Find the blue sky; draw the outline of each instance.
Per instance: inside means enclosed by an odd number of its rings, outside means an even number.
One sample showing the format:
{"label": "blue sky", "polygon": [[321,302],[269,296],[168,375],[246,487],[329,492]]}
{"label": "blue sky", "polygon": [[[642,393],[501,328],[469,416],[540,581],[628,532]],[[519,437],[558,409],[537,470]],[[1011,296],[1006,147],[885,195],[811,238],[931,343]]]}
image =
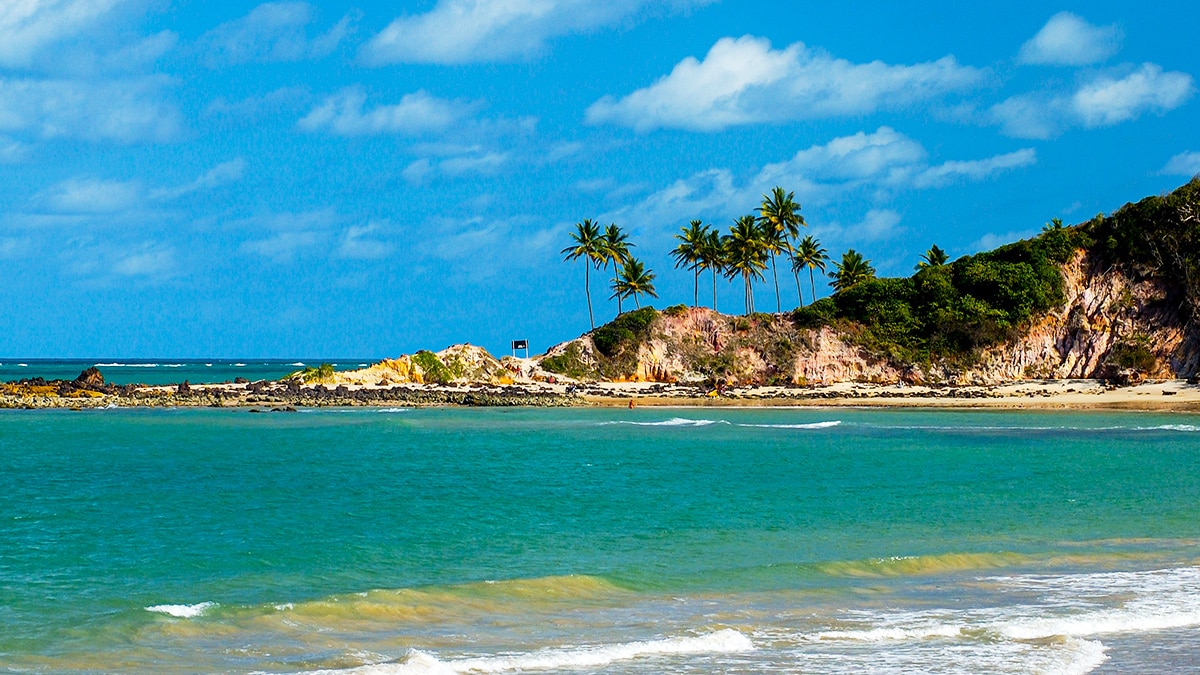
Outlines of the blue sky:
{"label": "blue sky", "polygon": [[[727,228],[734,218],[753,211],[774,184],[795,192],[811,230],[835,256],[854,246],[885,275],[908,275],[921,252],[935,242],[956,257],[1033,234],[1054,216],[1074,223],[1179,185],[1200,171],[1200,58],[1194,44],[1200,6],[1189,2],[1059,4],[733,2],[729,0],[425,0],[418,2],[204,3],[157,0],[5,0],[0,12],[0,357],[388,356],[465,341],[505,354],[509,339],[528,338],[536,352],[588,329],[581,267],[560,257],[573,224],[586,217],[623,226],[658,277],[659,306],[691,301],[692,277],[667,258],[676,231],[694,217]],[[616,314],[600,274],[592,274],[598,321]],[[740,311],[740,287],[721,283],[720,309]],[[757,308],[774,309],[773,289],[758,285]],[[795,299],[795,285],[784,275],[783,297]]]}

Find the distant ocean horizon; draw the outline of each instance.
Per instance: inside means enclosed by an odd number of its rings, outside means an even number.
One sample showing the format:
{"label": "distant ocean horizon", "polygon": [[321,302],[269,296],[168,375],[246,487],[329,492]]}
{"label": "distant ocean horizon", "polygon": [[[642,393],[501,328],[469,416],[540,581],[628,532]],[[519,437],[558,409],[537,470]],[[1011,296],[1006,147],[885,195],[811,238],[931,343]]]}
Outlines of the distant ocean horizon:
{"label": "distant ocean horizon", "polygon": [[0,383],[40,377],[47,380],[73,380],[88,368],[97,367],[108,383],[160,385],[181,383],[202,384],[229,382],[240,377],[250,381],[279,379],[304,368],[330,363],[338,370],[353,370],[377,363],[381,358],[282,358],[274,359],[252,358],[197,358],[187,359],[153,358],[142,359],[94,358],[46,359],[0,358]]}
{"label": "distant ocean horizon", "polygon": [[633,674],[746,673],[1097,673],[1193,672],[1200,658],[1200,414],[810,409],[491,408],[309,408],[290,415],[254,415],[227,409],[2,410],[0,419],[0,672],[429,674],[466,673]]}

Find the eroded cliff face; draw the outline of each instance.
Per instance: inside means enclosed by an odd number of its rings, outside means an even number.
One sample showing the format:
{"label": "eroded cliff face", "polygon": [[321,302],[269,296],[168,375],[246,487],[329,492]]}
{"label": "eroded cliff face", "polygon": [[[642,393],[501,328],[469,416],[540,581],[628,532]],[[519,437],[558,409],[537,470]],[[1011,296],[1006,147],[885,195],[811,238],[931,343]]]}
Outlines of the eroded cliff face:
{"label": "eroded cliff face", "polygon": [[[985,350],[972,365],[952,367],[936,364],[904,364],[871,354],[834,328],[797,329],[786,316],[744,318],[719,314],[705,308],[675,309],[658,315],[647,337],[636,345],[636,358],[625,366],[624,377],[630,380],[672,382],[726,381],[732,384],[832,384],[840,382],[986,384],[1033,379],[1105,378],[1117,375],[1116,356],[1123,352],[1141,354],[1137,375],[1158,379],[1195,376],[1200,367],[1200,334],[1181,320],[1180,303],[1159,280],[1133,280],[1118,270],[1101,268],[1081,251],[1063,267],[1065,303],[1034,322],[1023,334],[1011,342]],[[595,368],[602,360],[589,336],[552,348],[551,356],[573,350],[584,367]]]}

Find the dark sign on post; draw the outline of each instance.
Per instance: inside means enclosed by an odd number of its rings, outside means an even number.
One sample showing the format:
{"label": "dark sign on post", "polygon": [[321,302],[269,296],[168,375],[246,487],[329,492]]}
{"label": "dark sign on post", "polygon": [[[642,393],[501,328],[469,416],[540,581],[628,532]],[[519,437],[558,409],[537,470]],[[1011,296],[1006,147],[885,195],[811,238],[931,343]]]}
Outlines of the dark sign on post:
{"label": "dark sign on post", "polygon": [[517,350],[525,350],[525,358],[528,358],[528,342],[525,338],[520,340],[512,340],[512,353],[515,358]]}

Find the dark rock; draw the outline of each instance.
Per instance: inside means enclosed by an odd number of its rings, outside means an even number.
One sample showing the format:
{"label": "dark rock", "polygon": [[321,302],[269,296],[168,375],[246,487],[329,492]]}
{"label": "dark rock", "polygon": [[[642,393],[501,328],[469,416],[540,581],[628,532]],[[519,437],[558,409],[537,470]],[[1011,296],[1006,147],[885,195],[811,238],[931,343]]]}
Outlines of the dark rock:
{"label": "dark rock", "polygon": [[103,376],[97,368],[93,366],[84,370],[73,382],[81,388],[93,388],[103,386],[105,383]]}
{"label": "dark rock", "polygon": [[234,384],[248,384],[249,381],[246,378],[238,376],[240,377],[235,377],[233,381]]}
{"label": "dark rock", "polygon": [[188,381],[186,380],[177,386],[177,390],[176,393],[182,395],[191,394],[191,389]]}

